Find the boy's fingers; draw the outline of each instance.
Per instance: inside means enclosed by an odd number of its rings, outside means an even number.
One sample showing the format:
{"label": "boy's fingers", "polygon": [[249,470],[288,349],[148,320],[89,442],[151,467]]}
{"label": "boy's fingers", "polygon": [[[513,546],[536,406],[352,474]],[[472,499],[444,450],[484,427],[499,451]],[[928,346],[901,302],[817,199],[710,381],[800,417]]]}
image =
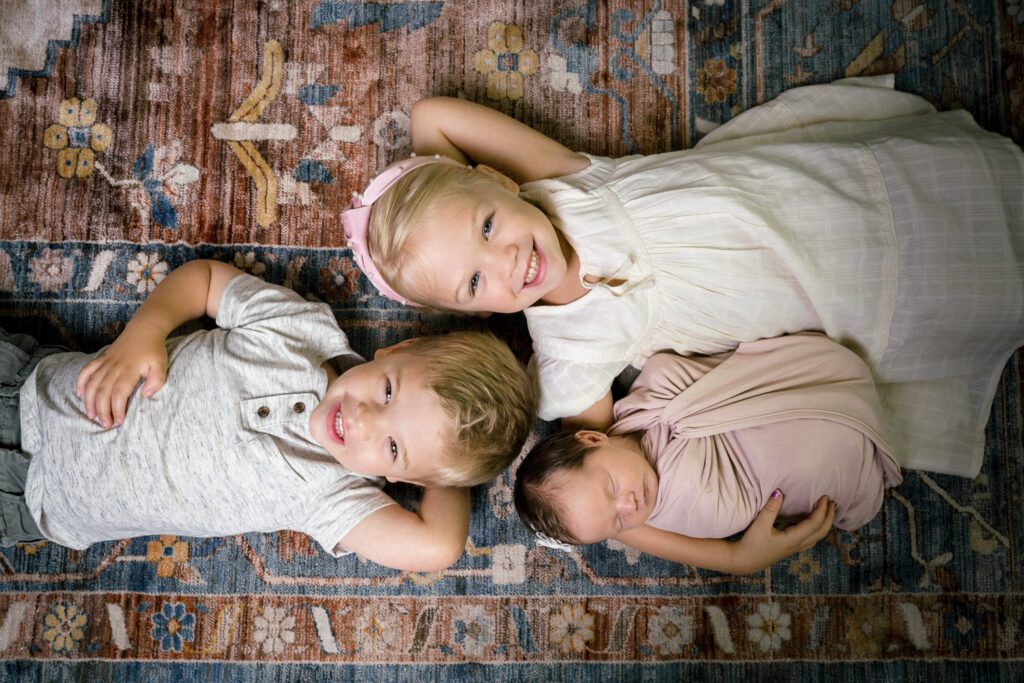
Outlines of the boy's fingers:
{"label": "boy's fingers", "polygon": [[142,394],[147,397],[151,397],[153,395],[163,387],[166,381],[166,370],[155,367],[151,367],[146,377],[146,380],[141,390]]}

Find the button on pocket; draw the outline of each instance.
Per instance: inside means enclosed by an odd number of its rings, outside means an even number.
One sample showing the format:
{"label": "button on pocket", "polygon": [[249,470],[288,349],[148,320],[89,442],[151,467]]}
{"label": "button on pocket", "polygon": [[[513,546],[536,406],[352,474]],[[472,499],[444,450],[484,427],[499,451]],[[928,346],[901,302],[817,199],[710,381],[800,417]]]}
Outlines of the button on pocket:
{"label": "button on pocket", "polygon": [[256,412],[260,418],[264,418],[268,417],[271,411],[267,406],[260,406]]}
{"label": "button on pocket", "polygon": [[294,412],[300,414],[304,412],[306,407],[303,402],[296,402],[293,406]]}

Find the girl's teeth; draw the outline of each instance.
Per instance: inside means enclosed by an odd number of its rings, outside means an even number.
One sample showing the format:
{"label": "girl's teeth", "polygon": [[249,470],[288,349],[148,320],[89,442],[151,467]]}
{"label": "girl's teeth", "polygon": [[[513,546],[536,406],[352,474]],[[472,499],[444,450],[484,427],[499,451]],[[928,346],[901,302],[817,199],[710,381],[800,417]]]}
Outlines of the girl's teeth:
{"label": "girl's teeth", "polygon": [[336,414],[335,425],[335,429],[338,435],[344,440],[345,434],[344,430],[343,417],[341,411]]}
{"label": "girl's teeth", "polygon": [[531,253],[530,262],[524,281],[526,285],[530,285],[537,275],[538,265],[538,260],[537,253],[534,249]]}

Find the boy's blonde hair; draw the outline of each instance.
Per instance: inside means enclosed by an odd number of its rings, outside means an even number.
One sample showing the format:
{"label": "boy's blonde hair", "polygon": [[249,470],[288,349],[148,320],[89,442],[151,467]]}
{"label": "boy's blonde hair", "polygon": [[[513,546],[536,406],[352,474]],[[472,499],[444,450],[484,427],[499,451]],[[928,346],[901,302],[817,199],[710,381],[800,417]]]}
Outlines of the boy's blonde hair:
{"label": "boy's blonde hair", "polygon": [[430,360],[425,384],[438,396],[445,411],[455,421],[454,432],[440,457],[434,476],[422,483],[440,486],[470,486],[486,482],[496,477],[507,468],[519,453],[534,423],[536,410],[536,390],[524,367],[518,362],[508,345],[490,333],[464,331],[438,336],[421,337],[396,352],[414,354]]}
{"label": "boy's blonde hair", "polygon": [[501,187],[500,181],[478,169],[448,164],[430,164],[409,171],[376,200],[369,221],[367,240],[371,259],[388,285],[403,298],[421,304],[430,304],[410,295],[413,288],[406,274],[418,271],[407,262],[403,263],[403,252],[408,241],[431,215],[432,210],[447,198],[470,193],[478,187]]}

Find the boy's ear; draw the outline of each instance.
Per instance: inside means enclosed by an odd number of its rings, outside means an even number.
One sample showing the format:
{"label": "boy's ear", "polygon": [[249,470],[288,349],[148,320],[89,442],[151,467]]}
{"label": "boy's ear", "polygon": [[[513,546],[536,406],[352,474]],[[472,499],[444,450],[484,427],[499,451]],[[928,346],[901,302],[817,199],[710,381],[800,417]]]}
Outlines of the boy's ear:
{"label": "boy's ear", "polygon": [[601,432],[593,430],[581,429],[576,432],[575,437],[580,443],[589,446],[597,446],[605,444],[608,440],[607,435]]}
{"label": "boy's ear", "polygon": [[420,337],[413,337],[383,348],[379,349],[374,352],[374,359],[386,356],[417,341]]}
{"label": "boy's ear", "polygon": [[485,174],[498,181],[502,188],[511,193],[515,196],[519,196],[519,184],[506,175],[491,167],[483,164],[478,164],[475,169]]}

